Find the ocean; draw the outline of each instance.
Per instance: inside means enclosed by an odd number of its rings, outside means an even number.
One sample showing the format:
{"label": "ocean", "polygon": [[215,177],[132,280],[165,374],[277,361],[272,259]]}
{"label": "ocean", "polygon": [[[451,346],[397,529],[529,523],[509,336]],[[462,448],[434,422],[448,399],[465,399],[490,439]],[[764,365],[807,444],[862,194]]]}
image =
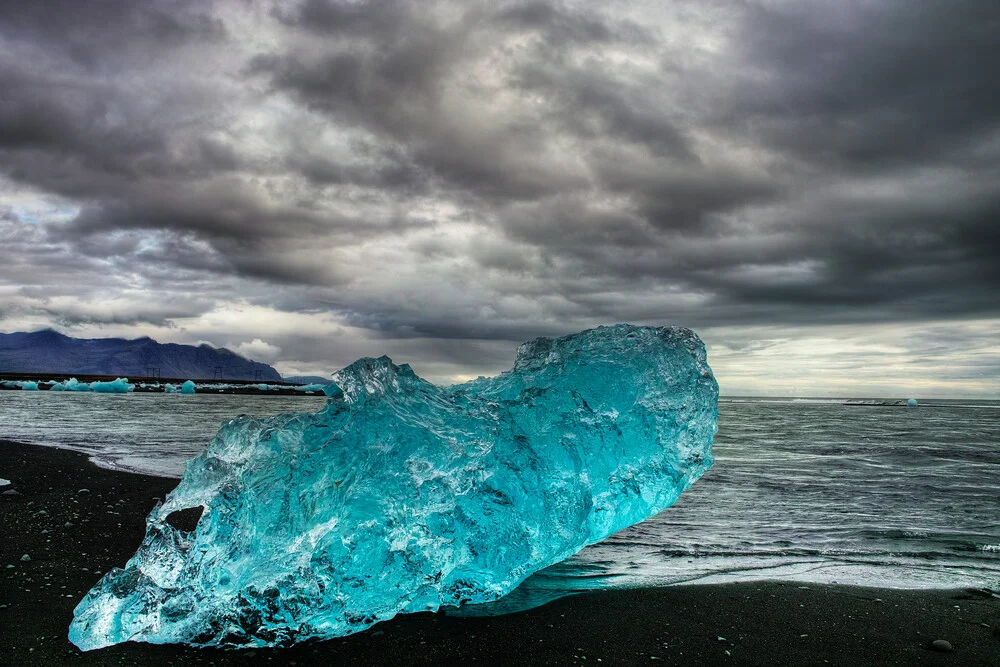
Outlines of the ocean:
{"label": "ocean", "polygon": [[[487,611],[491,613],[527,607],[570,592],[601,588],[775,579],[902,588],[982,587],[1000,591],[1000,401],[921,400],[920,408],[843,406],[841,399],[722,398],[713,468],[669,509],[529,578],[516,592]],[[179,478],[188,459],[198,454],[223,422],[238,414],[262,415],[319,409],[324,398],[233,395],[104,394],[0,391],[0,438],[86,451],[100,466]]]}

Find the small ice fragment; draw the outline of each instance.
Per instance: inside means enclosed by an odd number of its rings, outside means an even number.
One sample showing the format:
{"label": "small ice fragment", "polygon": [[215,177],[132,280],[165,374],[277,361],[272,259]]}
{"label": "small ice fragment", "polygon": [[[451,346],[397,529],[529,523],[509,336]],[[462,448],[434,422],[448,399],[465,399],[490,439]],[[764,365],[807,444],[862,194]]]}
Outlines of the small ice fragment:
{"label": "small ice fragment", "polygon": [[906,401],[906,406],[912,408],[918,407],[918,402],[915,398],[911,398]]}
{"label": "small ice fragment", "polygon": [[11,481],[10,481],[6,479],[0,478],[0,486],[6,486],[11,484]]}

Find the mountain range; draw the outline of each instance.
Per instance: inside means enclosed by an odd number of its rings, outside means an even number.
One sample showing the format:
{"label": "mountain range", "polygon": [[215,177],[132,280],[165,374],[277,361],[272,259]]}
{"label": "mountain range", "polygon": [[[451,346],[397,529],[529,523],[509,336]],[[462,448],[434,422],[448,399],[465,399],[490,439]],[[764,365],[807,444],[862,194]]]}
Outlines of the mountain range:
{"label": "mountain range", "polygon": [[206,344],[196,346],[168,343],[162,344],[148,337],[129,340],[117,338],[80,339],[67,336],[51,329],[41,331],[0,334],[0,373],[47,373],[136,377],[151,377],[193,379],[246,380],[264,382],[282,381],[281,375],[270,365],[250,360],[224,348],[216,348]]}

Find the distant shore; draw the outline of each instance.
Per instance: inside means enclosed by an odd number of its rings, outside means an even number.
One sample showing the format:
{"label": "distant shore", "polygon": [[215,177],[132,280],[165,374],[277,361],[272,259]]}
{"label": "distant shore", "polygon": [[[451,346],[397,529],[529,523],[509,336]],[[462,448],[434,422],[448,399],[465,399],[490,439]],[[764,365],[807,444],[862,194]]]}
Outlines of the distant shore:
{"label": "distant shore", "polygon": [[[0,440],[0,477],[13,483],[0,489],[18,492],[0,497],[0,655],[4,665],[238,664],[453,665],[597,664],[608,665],[911,665],[1000,665],[1000,600],[979,590],[898,590],[772,582],[682,586],[588,593],[559,600],[533,610],[492,618],[459,618],[427,613],[402,616],[351,637],[281,649],[225,651],[130,643],[82,654],[65,638],[72,611],[85,592],[111,567],[122,566],[142,541],[146,513],[177,484],[177,480],[112,471],[96,467],[81,453]],[[939,638],[952,644],[951,652],[935,652],[931,643]]]}

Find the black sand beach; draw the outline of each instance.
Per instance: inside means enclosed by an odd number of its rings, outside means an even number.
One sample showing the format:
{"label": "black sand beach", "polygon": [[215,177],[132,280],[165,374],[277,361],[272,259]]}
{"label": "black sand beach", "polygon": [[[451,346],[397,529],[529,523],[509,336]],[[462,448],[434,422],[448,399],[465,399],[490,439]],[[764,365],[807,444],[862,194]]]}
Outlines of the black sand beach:
{"label": "black sand beach", "polygon": [[[979,590],[907,591],[771,582],[601,592],[566,598],[527,612],[492,618],[454,618],[439,614],[417,614],[398,618],[351,637],[280,650],[222,651],[132,643],[81,654],[65,637],[74,606],[104,572],[127,561],[143,537],[145,514],[178,483],[174,480],[108,471],[92,465],[83,454],[0,440],[0,477],[11,480],[17,495],[0,495],[0,663],[5,665],[266,664],[297,665],[320,664],[436,665],[440,664],[783,665],[1000,665],[1000,599]],[[944,639],[954,647],[949,653],[932,650],[932,640]]]}

